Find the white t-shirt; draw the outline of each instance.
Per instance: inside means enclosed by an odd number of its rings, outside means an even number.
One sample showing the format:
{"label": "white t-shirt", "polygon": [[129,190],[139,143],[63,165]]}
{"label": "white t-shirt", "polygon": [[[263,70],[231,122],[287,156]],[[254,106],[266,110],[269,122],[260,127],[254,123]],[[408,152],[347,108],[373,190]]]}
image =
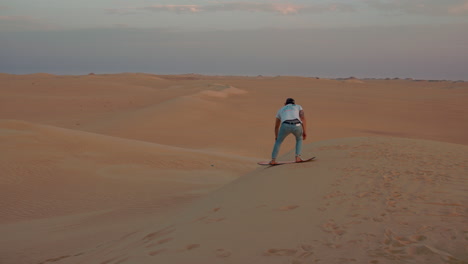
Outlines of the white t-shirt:
{"label": "white t-shirt", "polygon": [[281,108],[277,113],[276,118],[280,119],[282,123],[283,122],[287,120],[292,120],[297,119],[301,121],[302,122],[300,118],[299,113],[302,109],[303,108],[299,105],[293,104],[288,104]]}

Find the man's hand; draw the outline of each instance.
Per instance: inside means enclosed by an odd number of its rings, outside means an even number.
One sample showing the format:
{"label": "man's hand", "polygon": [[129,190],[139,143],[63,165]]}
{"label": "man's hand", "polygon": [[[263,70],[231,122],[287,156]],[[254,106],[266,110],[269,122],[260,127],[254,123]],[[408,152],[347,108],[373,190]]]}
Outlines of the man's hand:
{"label": "man's hand", "polygon": [[303,140],[306,140],[307,136],[306,129],[306,124],[307,124],[304,111],[302,110],[300,110],[299,115],[302,122],[303,133],[302,138],[303,136]]}
{"label": "man's hand", "polygon": [[281,120],[278,118],[276,118],[275,121],[275,140],[276,142],[279,133],[279,129],[281,124]]}

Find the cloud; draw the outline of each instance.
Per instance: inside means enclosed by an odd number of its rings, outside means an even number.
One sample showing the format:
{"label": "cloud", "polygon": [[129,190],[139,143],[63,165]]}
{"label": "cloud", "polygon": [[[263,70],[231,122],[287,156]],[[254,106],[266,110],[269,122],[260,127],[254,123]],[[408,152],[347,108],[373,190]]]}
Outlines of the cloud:
{"label": "cloud", "polygon": [[435,15],[448,16],[459,15],[468,15],[468,0],[446,0],[442,1],[438,0],[362,0],[351,3],[337,2],[333,3],[311,4],[297,4],[285,1],[267,1],[257,0],[257,2],[238,1],[228,2],[224,2],[214,1],[208,4],[202,5],[198,4],[188,5],[155,5],[139,7],[117,8],[110,8],[106,10],[110,14],[117,14],[122,15],[135,14],[139,14],[143,12],[168,12],[180,14],[215,12],[233,12],[231,11],[270,13],[285,15],[289,15],[313,13],[340,12],[356,12],[362,7],[369,7],[378,11],[388,13]]}
{"label": "cloud", "polygon": [[353,12],[357,11],[356,7],[352,4],[338,3],[333,3],[335,4],[319,5],[309,6],[305,7],[302,11],[305,13],[315,13],[334,12]]}
{"label": "cloud", "polygon": [[236,2],[219,3],[219,2],[206,5],[157,5],[135,8],[115,8],[107,10],[109,14],[131,14],[140,13],[141,11],[162,12],[185,13],[219,12],[229,12],[234,11],[251,12],[274,13],[284,15],[290,15],[302,13],[317,13],[326,12],[349,11],[354,11],[353,5],[337,3],[322,5],[301,5],[290,3],[282,3],[276,2],[274,3]]}
{"label": "cloud", "polygon": [[115,14],[124,15],[141,13],[143,11],[162,12],[185,13],[195,13],[200,12],[200,6],[196,5],[152,5],[150,6],[134,8],[128,7],[130,8],[110,8],[106,10],[110,14]]}
{"label": "cloud", "polygon": [[450,14],[459,15],[468,15],[468,1],[464,1],[466,2],[462,3],[449,7],[448,11]]}
{"label": "cloud", "polygon": [[237,11],[258,12],[277,13],[285,15],[296,14],[300,12],[300,10],[304,8],[304,6],[292,4],[272,3],[258,3],[236,2],[232,2],[230,3],[209,5],[204,7],[204,10],[209,11]]}
{"label": "cloud", "polygon": [[468,15],[468,1],[464,0],[446,0],[442,1],[438,0],[414,0],[410,1],[398,0],[364,0],[363,2],[368,6],[377,10],[386,12],[390,12],[412,14],[435,15]]}
{"label": "cloud", "polygon": [[144,7],[139,9],[153,11],[164,11],[180,13],[186,13],[184,12],[195,13],[200,12],[200,6],[194,5],[151,5],[153,6]]}

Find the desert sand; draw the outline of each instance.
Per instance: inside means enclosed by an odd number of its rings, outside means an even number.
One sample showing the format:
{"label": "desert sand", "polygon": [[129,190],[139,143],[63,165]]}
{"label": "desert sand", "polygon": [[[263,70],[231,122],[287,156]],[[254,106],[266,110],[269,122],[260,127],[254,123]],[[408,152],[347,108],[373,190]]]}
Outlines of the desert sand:
{"label": "desert sand", "polygon": [[[0,74],[0,234],[0,264],[41,264],[226,263],[468,263],[468,83],[448,81],[376,80],[351,79],[335,80],[293,76],[259,77],[184,75],[161,75],[134,73],[63,76],[40,73],[28,75]],[[271,167],[259,166],[257,162],[269,159],[274,141],[274,116],[288,96],[304,107],[308,123],[308,139],[304,142],[303,157],[317,156],[314,162]],[[282,146],[279,160],[292,160],[294,141],[290,136]]]}

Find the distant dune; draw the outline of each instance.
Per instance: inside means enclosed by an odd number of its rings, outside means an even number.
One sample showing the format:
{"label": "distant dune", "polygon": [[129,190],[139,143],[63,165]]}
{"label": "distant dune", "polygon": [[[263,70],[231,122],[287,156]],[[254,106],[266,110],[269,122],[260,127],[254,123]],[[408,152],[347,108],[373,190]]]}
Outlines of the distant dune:
{"label": "distant dune", "polygon": [[[158,75],[141,73],[99,74],[80,76],[58,76],[40,73],[27,75],[0,74],[0,234],[0,263],[70,264],[187,263],[468,263],[467,228],[468,82],[399,80],[327,79],[289,76],[263,77],[185,75]],[[274,140],[275,113],[289,96],[304,108],[308,122],[308,137],[303,153],[304,157],[317,156],[317,161],[268,168],[258,166],[257,162],[269,159]],[[287,138],[280,151],[281,160],[292,160],[293,138]]]}

